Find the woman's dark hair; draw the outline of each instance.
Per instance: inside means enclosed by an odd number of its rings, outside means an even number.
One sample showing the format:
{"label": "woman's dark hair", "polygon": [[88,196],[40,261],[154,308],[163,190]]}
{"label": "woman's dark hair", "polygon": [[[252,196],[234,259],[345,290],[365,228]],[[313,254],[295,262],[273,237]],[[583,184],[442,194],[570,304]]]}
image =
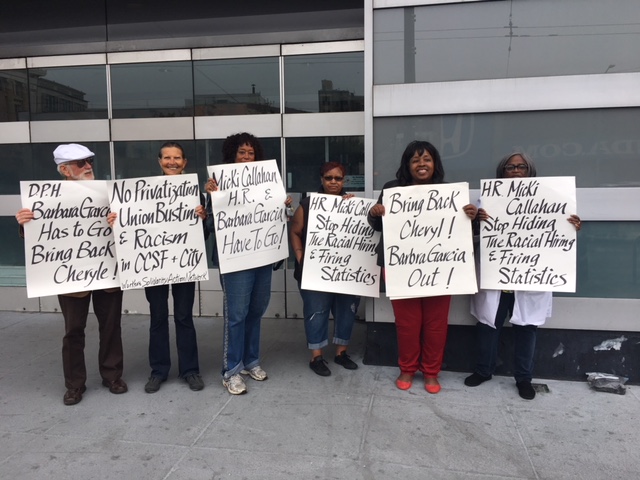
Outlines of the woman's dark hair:
{"label": "woman's dark hair", "polygon": [[347,175],[346,167],[342,164],[338,162],[332,161],[323,164],[320,170],[320,177],[324,176],[327,172],[336,168],[340,169],[341,173],[343,177]]}
{"label": "woman's dark hair", "polygon": [[410,185],[414,182],[410,172],[410,163],[412,158],[415,154],[422,155],[425,151],[429,153],[433,160],[434,164],[434,171],[430,183],[436,184],[444,182],[444,170],[440,155],[437,149],[430,142],[424,141],[414,141],[408,144],[402,156],[400,166],[396,173],[396,177],[400,186],[405,186]]}
{"label": "woman's dark hair", "polygon": [[158,153],[158,158],[161,159],[162,157],[162,150],[165,148],[178,148],[181,152],[182,157],[186,160],[186,156],[183,148],[178,142],[172,141],[168,141],[164,143],[163,143]]}
{"label": "woman's dark hair", "polygon": [[223,163],[235,163],[236,156],[239,148],[246,144],[251,146],[254,150],[256,161],[264,160],[264,154],[262,146],[258,138],[247,132],[240,133],[228,136],[225,140],[222,147]]}
{"label": "woman's dark hair", "polygon": [[526,154],[521,152],[513,152],[502,158],[498,165],[496,169],[496,178],[505,178],[505,172],[504,168],[512,157],[519,155],[524,161],[528,166],[528,177],[536,177],[537,175],[536,167],[534,163],[530,157]]}

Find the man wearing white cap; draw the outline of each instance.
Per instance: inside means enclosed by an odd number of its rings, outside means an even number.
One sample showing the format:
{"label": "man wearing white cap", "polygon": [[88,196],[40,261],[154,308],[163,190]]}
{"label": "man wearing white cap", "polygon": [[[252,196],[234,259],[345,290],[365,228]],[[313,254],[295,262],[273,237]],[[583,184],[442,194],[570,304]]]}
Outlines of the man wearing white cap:
{"label": "man wearing white cap", "polygon": [[[123,370],[123,352],[121,336],[121,322],[122,290],[118,288],[106,289],[57,295],[65,322],[65,333],[62,352],[66,391],[63,399],[64,405],[74,405],[82,401],[82,395],[86,390],[85,384],[87,376],[84,356],[85,330],[90,302],[93,298],[93,309],[99,324],[99,369],[103,385],[115,394],[125,393],[129,388],[121,378]],[[94,153],[84,146],[77,144],[65,144],[57,147],[53,152],[58,171],[66,180],[94,180],[93,167]],[[23,207],[16,215],[19,224],[23,225],[34,218],[33,211]]]}

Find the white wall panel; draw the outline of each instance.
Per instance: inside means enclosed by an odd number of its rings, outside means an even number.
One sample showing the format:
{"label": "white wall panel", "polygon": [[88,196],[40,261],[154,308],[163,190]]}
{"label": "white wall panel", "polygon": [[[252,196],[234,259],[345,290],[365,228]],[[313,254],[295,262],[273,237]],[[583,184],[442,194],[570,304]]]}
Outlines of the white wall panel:
{"label": "white wall panel", "polygon": [[306,137],[329,136],[359,136],[364,135],[364,112],[350,112],[348,113],[325,113],[287,114],[283,115],[283,135],[286,137]]}
{"label": "white wall panel", "polygon": [[607,108],[640,106],[640,72],[627,74],[610,74],[504,79],[388,85],[377,85],[373,87],[374,105],[374,117],[475,113],[488,112],[528,111],[574,109]]}
{"label": "white wall panel", "polygon": [[30,141],[30,137],[29,122],[2,122],[0,125],[0,144],[29,143]]}
{"label": "white wall panel", "polygon": [[170,138],[176,140],[186,140],[194,138],[193,118],[189,117],[182,118],[160,118],[138,119],[115,119],[111,120],[112,141],[132,141],[155,140],[161,141]]}
{"label": "white wall panel", "polygon": [[260,138],[279,137],[282,135],[281,121],[279,114],[267,114],[263,115],[220,116],[204,117],[195,117],[195,139],[223,139],[232,134],[240,132],[248,132]]}
{"label": "white wall panel", "polygon": [[109,141],[109,121],[105,119],[103,120],[73,120],[51,121],[43,121],[31,122],[31,136],[32,142],[43,143],[49,142],[54,143],[79,142],[93,142],[91,141],[104,142]]}

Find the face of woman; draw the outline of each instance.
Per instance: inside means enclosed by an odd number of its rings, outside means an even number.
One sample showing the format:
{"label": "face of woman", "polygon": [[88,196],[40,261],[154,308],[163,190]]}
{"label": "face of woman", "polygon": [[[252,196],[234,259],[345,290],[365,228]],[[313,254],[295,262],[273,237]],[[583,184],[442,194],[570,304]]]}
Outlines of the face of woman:
{"label": "face of woman", "polygon": [[255,161],[255,152],[253,147],[248,144],[244,144],[239,147],[236,154],[235,163],[242,163]]}
{"label": "face of woman", "polygon": [[339,195],[342,190],[344,183],[344,177],[340,168],[335,168],[328,171],[321,177],[322,185],[325,194],[330,194]]}
{"label": "face of woman", "polygon": [[520,178],[529,176],[529,168],[527,162],[519,155],[514,155],[507,163],[504,168],[504,178]]}
{"label": "face of woman", "polygon": [[429,152],[425,150],[421,155],[417,151],[410,160],[409,163],[409,168],[414,184],[422,184],[430,182],[434,172],[435,166],[434,161]]}
{"label": "face of woman", "polygon": [[181,174],[186,167],[187,163],[187,159],[183,155],[181,149],[174,147],[166,147],[161,150],[161,156],[159,159],[159,163],[162,170],[165,175],[176,175]]}

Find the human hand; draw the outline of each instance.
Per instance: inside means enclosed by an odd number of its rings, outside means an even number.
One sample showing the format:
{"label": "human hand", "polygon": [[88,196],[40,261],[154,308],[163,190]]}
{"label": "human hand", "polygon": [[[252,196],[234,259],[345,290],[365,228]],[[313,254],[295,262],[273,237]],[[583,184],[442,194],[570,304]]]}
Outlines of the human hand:
{"label": "human hand", "polygon": [[117,213],[115,212],[110,212],[107,216],[107,221],[110,227],[114,227],[113,226],[117,218]]}
{"label": "human hand", "polygon": [[205,186],[205,190],[209,193],[211,193],[218,190],[218,185],[215,179],[211,178],[209,178],[206,183]]}
{"label": "human hand", "polygon": [[380,217],[385,215],[385,209],[384,205],[380,204],[375,204],[369,211],[369,215],[373,217]]}
{"label": "human hand", "polygon": [[463,210],[468,217],[472,220],[474,220],[475,219],[478,212],[478,208],[474,205],[472,204],[468,204],[463,207]]}
{"label": "human hand", "polygon": [[581,228],[581,220],[579,216],[574,214],[573,214],[567,219],[575,228],[578,232]]}
{"label": "human hand", "polygon": [[197,214],[199,218],[204,221],[207,217],[207,213],[205,207],[201,206],[203,205],[200,205],[196,206],[195,210],[196,216]]}
{"label": "human hand", "polygon": [[34,214],[31,210],[27,208],[24,208],[19,210],[15,216],[19,224],[22,225],[34,219]]}

